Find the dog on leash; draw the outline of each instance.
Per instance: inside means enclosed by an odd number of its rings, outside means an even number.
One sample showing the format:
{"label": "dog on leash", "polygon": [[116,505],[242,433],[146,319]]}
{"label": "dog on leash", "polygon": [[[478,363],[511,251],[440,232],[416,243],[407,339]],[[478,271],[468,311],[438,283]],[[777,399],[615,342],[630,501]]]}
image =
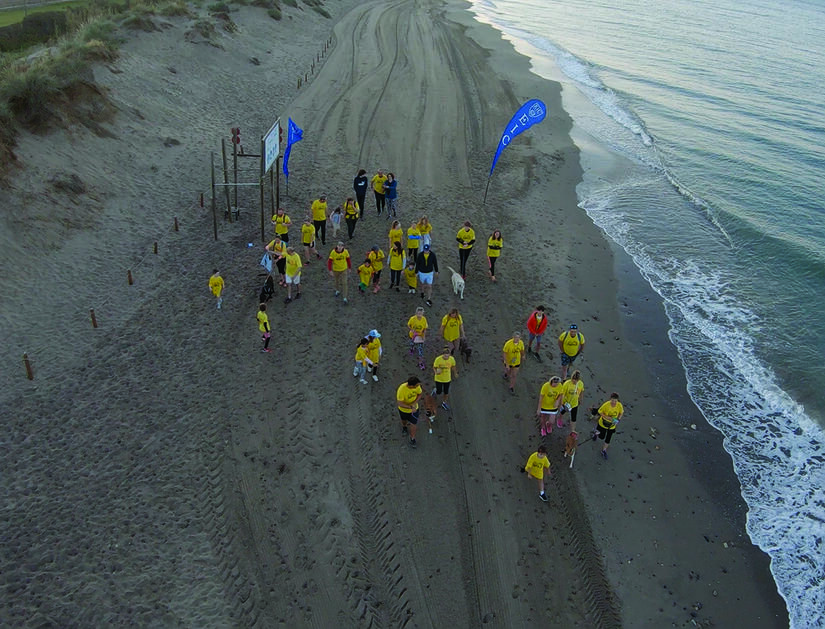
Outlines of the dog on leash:
{"label": "dog on leash", "polygon": [[564,455],[564,458],[570,458],[570,463],[569,467],[572,468],[577,448],[578,442],[578,437],[577,432],[571,431],[566,439]]}
{"label": "dog on leash", "polygon": [[463,301],[463,297],[465,285],[465,281],[463,277],[456,271],[451,267],[447,267],[451,272],[451,281],[453,290],[455,295],[458,295]]}
{"label": "dog on leash", "polygon": [[465,365],[471,363],[472,349],[468,344],[466,338],[461,337],[459,341],[459,352]]}
{"label": "dog on leash", "polygon": [[428,425],[429,433],[432,434],[432,423],[436,418],[437,401],[435,395],[435,389],[432,392],[423,394],[421,399],[424,408],[425,418]]}

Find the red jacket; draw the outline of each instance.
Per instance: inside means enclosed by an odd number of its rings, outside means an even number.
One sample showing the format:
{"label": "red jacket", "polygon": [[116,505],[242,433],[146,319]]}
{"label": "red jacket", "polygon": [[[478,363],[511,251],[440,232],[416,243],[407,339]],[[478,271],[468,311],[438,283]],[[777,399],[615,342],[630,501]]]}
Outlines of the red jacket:
{"label": "red jacket", "polygon": [[533,311],[533,312],[528,319],[527,326],[529,332],[534,335],[542,335],[546,329],[548,322],[548,318],[546,314],[541,318],[540,323],[536,316],[538,311]]}

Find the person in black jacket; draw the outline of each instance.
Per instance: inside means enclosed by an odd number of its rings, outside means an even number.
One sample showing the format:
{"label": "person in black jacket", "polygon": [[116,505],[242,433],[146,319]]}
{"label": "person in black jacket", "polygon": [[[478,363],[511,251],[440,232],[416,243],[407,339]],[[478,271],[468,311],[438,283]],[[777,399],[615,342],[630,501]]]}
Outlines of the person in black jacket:
{"label": "person in black jacket", "polygon": [[426,244],[416,258],[415,268],[417,273],[422,297],[426,297],[426,305],[432,306],[431,298],[434,278],[438,277],[438,265],[437,258],[434,252],[430,251],[430,245]]}
{"label": "person in black jacket", "polygon": [[364,215],[365,205],[365,197],[368,187],[368,180],[366,176],[366,170],[360,169],[357,175],[354,179],[353,186],[355,193],[357,202],[361,212],[361,219]]}

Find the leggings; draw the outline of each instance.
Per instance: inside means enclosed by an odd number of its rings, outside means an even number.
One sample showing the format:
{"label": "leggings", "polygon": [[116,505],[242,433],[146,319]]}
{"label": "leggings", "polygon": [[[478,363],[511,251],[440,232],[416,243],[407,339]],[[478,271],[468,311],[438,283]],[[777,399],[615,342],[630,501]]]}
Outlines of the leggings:
{"label": "leggings", "polygon": [[472,248],[468,248],[464,249],[459,249],[460,261],[460,273],[462,276],[466,275],[466,269],[467,261],[469,257]]}
{"label": "leggings", "polygon": [[349,238],[352,239],[354,234],[355,227],[358,219],[356,218],[346,218],[347,229]]}
{"label": "leggings", "polygon": [[362,215],[365,210],[365,197],[366,193],[360,195],[356,194],[356,199]]}
{"label": "leggings", "polygon": [[402,272],[401,270],[392,270],[391,268],[390,273],[391,282],[391,286],[400,286],[400,283]]}
{"label": "leggings", "polygon": [[313,223],[315,228],[316,238],[320,237],[323,245],[325,245],[326,233],[326,220],[314,220]]}
{"label": "leggings", "polygon": [[382,210],[386,207],[385,197],[385,193],[374,192],[378,213],[380,214]]}
{"label": "leggings", "polygon": [[414,343],[412,339],[410,341],[410,354],[417,352],[419,358],[423,360],[424,352],[424,343]]}
{"label": "leggings", "polygon": [[488,257],[489,266],[490,272],[492,276],[495,276],[495,266],[497,258],[498,257]]}

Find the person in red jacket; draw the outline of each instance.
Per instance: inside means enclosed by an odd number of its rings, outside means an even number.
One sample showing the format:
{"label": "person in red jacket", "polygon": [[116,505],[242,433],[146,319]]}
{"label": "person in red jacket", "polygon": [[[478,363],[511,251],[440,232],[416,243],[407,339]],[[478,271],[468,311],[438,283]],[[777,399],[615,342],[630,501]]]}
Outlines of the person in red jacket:
{"label": "person in red jacket", "polygon": [[[541,359],[539,352],[542,336],[546,329],[548,323],[544,305],[539,305],[531,314],[528,319],[527,324],[528,334],[529,338],[527,346],[527,354],[533,354],[540,363]],[[533,351],[532,346],[534,339],[536,343],[535,351]]]}

